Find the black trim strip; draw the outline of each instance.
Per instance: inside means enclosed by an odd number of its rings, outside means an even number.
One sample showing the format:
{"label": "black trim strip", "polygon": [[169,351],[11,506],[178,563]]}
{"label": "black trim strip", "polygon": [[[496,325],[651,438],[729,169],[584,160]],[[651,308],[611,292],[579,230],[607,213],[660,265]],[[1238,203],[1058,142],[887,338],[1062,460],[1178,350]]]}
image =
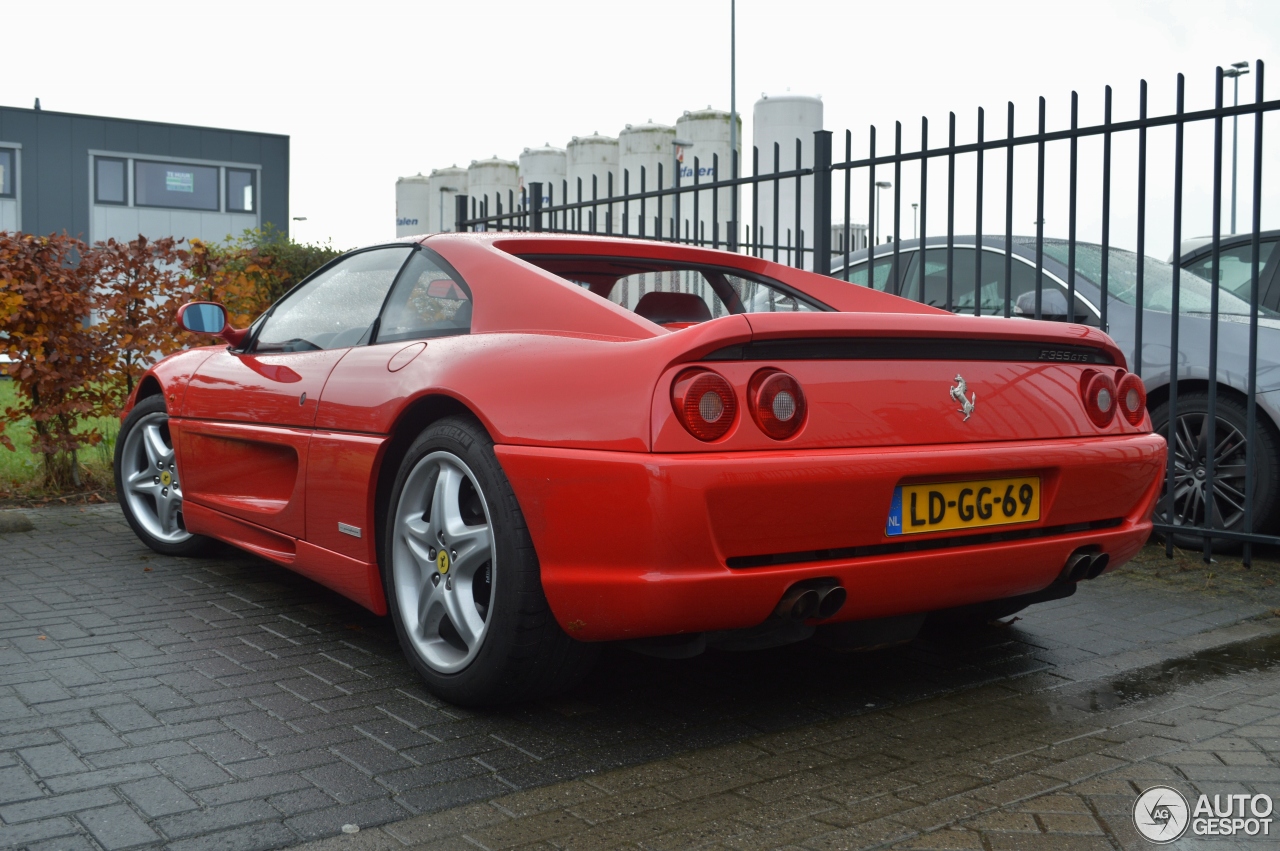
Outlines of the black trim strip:
{"label": "black trim strip", "polygon": [[1115,360],[1104,350],[1087,346],[1040,343],[1020,341],[894,337],[890,338],[825,338],[764,340],[721,348],[704,357],[708,361],[867,360],[1009,361],[1028,362],[1056,362],[1113,365]]}
{"label": "black trim strip", "polygon": [[729,568],[751,568],[826,561],[844,561],[884,555],[982,545],[1010,541],[1034,539],[1116,527],[1123,522],[1122,517],[1104,520],[1040,528],[1006,530],[1001,532],[930,539],[919,541],[900,541],[884,544],[766,555],[729,557],[725,562]]}

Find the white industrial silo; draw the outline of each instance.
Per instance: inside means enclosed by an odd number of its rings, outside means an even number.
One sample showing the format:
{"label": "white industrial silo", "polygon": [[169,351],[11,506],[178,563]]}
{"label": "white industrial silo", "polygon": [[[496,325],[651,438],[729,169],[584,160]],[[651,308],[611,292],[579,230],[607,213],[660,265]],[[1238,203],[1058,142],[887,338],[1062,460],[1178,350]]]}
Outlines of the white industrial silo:
{"label": "white industrial silo", "polygon": [[[520,191],[531,198],[531,187],[534,182],[542,184],[542,203],[543,207],[565,204],[564,190],[567,178],[566,169],[566,153],[564,149],[550,146],[549,143],[541,147],[525,148],[519,157],[519,181]],[[550,226],[550,221],[544,218],[544,226]]]}
{"label": "white industrial silo", "polygon": [[[779,147],[778,171],[785,172],[796,170],[796,140],[800,140],[801,154],[799,168],[810,168],[813,163],[814,132],[823,129],[823,104],[819,97],[788,94],[774,96],[764,95],[753,105],[754,146],[758,149],[760,174],[767,175],[774,172],[774,145]],[[803,244],[810,249],[814,245],[813,214],[813,178],[801,178],[800,217],[801,234],[796,234],[796,198],[794,178],[783,179],[778,187],[777,258],[786,263],[788,241],[794,250],[803,235]],[[774,191],[772,182],[761,182],[759,186],[759,206],[755,218],[763,235],[764,257],[774,259]],[[813,269],[812,255],[804,255],[803,268]],[[792,265],[799,265],[792,253]]]}
{"label": "white industrial silo", "polygon": [[428,179],[420,173],[414,176],[401,177],[396,180],[396,238],[431,232],[428,225],[428,216],[429,204]]}
{"label": "white industrial silo", "polygon": [[[597,132],[589,136],[573,137],[566,147],[566,174],[569,186],[569,200],[577,201],[579,182],[583,201],[592,198],[594,190],[596,198],[605,198],[610,194],[611,179],[614,194],[621,194],[621,183],[618,175],[619,153],[619,143],[616,137],[602,136]],[[621,232],[616,205],[611,215],[608,205],[599,205],[584,211],[581,221],[581,229],[592,230],[591,212],[595,217],[595,231],[605,234],[611,221],[613,232]]]}
{"label": "white industrial silo", "polygon": [[[698,183],[708,183],[720,179],[730,179],[732,175],[730,140],[730,113],[708,107],[703,110],[687,111],[675,122],[680,164],[680,183],[682,188]],[[733,190],[725,188],[717,191],[705,190],[697,193],[697,222],[694,221],[694,193],[682,193],[680,197],[680,238],[694,240],[708,246],[718,243],[723,248],[728,241],[732,211]],[[737,133],[740,148],[742,135],[739,115]],[[739,176],[744,172],[739,159]],[[743,228],[739,225],[737,229],[741,238]],[[738,219],[742,220],[742,212],[739,206]]]}
{"label": "white industrial silo", "polygon": [[[673,127],[655,123],[651,120],[643,125],[628,125],[619,135],[619,174],[615,181],[616,194],[647,192],[671,186],[673,182],[676,132]],[[670,233],[671,197],[662,198],[661,220],[658,219],[658,198],[644,200],[644,216],[643,229],[640,222],[641,204],[638,200],[630,202],[626,211],[626,234],[633,237],[643,234],[646,238]],[[661,187],[658,179],[661,170]],[[644,177],[642,188],[642,168]]]}
{"label": "white industrial silo", "polygon": [[429,208],[427,212],[428,233],[451,232],[456,229],[456,198],[460,195],[466,195],[468,190],[468,170],[456,166],[432,170],[428,179],[428,198]]}
{"label": "white industrial silo", "polygon": [[[468,190],[475,212],[475,217],[497,215],[500,207],[503,215],[521,208],[518,167],[516,162],[500,159],[495,156],[491,158],[472,162],[468,170]],[[517,223],[511,221],[492,225],[488,229],[505,228]]]}

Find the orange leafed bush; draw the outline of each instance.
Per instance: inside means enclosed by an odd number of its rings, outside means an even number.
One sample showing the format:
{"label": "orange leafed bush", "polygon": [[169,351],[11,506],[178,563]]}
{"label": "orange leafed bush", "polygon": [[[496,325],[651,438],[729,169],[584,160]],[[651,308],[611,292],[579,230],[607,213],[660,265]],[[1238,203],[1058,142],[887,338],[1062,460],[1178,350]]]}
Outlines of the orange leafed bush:
{"label": "orange leafed bush", "polygon": [[[82,419],[103,413],[108,403],[100,380],[109,363],[101,331],[87,322],[95,305],[96,257],[75,238],[0,232],[0,303],[7,305],[0,348],[12,361],[5,369],[19,388],[19,404],[3,412],[7,421],[28,417],[33,425],[33,450],[44,456],[46,482],[65,487],[76,479],[75,452],[82,445],[98,443],[102,436],[93,430],[77,431]],[[12,441],[0,433],[0,443],[13,450]]]}

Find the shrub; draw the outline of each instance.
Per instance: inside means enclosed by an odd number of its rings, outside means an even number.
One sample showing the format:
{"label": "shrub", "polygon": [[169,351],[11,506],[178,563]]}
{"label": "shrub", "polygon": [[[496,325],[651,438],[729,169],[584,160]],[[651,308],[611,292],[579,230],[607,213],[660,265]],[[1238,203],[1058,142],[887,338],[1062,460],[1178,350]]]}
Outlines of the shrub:
{"label": "shrub", "polygon": [[[50,487],[65,488],[80,483],[75,453],[84,445],[97,443],[103,438],[95,428],[79,429],[82,420],[104,412],[108,402],[101,379],[110,364],[101,329],[86,322],[94,307],[97,260],[81,241],[65,236],[36,236],[28,234],[0,232],[0,303],[8,304],[0,349],[14,361],[4,368],[18,387],[17,405],[4,410],[7,422],[29,416],[33,431],[32,450],[43,456],[45,481]],[[0,443],[13,450],[12,440],[0,433]]]}
{"label": "shrub", "polygon": [[152,242],[140,235],[136,240],[122,243],[113,239],[95,244],[90,250],[97,279],[95,294],[95,313],[109,366],[103,383],[116,409],[121,407],[142,375],[154,360],[190,344],[190,335],[183,333],[176,325],[176,309],[189,298],[195,285],[183,270],[190,253],[178,249],[175,239],[165,238]]}

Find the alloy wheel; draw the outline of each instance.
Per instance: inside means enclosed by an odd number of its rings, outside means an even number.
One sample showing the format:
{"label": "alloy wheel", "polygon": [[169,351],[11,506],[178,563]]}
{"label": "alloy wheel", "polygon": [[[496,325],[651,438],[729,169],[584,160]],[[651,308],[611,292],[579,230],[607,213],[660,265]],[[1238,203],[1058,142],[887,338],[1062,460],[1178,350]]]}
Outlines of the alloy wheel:
{"label": "alloy wheel", "polygon": [[474,474],[459,457],[447,451],[434,451],[420,459],[405,480],[394,519],[391,562],[396,601],[412,646],[424,663],[439,673],[455,673],[465,668],[476,658],[487,634],[496,573],[496,550],[488,506]]}
{"label": "alloy wheel", "polygon": [[192,534],[186,530],[182,514],[183,496],[166,414],[157,412],[143,417],[127,432],[121,458],[121,480],[125,497],[136,522],[157,540],[170,544],[182,543],[192,538]]}
{"label": "alloy wheel", "polygon": [[[1208,428],[1209,418],[1206,413],[1193,411],[1177,416],[1175,422],[1175,440],[1172,448],[1174,463],[1174,525],[1205,527],[1209,525],[1223,530],[1240,527],[1244,515],[1247,439],[1241,431],[1222,417],[1216,417],[1213,452],[1214,480],[1210,489],[1207,464],[1210,453]],[[1167,484],[1156,509],[1162,516],[1167,513]]]}

